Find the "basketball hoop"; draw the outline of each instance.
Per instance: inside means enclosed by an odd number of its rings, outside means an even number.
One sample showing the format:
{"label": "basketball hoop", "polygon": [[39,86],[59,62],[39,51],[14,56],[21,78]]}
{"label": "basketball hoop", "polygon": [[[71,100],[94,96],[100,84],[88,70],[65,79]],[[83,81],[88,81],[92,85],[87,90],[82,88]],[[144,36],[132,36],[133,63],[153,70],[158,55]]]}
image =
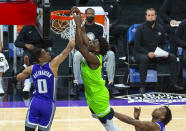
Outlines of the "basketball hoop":
{"label": "basketball hoop", "polygon": [[[70,40],[74,37],[75,33],[75,23],[73,19],[74,19],[72,15],[71,16],[71,11],[69,10],[59,10],[51,12],[51,29],[54,33],[59,34],[60,34],[62,39],[66,39]],[[84,22],[85,18],[85,16],[82,12],[81,14]]]}

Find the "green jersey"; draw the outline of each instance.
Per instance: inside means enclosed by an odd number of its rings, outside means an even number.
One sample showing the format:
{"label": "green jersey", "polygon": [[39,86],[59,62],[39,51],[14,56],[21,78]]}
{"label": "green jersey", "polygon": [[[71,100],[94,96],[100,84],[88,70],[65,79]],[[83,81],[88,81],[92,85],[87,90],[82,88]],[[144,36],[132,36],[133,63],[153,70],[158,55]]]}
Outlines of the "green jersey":
{"label": "green jersey", "polygon": [[98,68],[94,70],[89,67],[87,61],[83,58],[81,62],[81,75],[85,89],[85,94],[87,101],[87,103],[89,106],[94,112],[98,117],[102,117],[109,113],[110,112],[109,99],[109,93],[106,87],[105,86],[105,80],[103,80],[102,75],[102,55],[98,55],[97,58],[98,58],[100,62],[100,66]]}
{"label": "green jersey", "polygon": [[96,69],[94,70],[89,67],[87,61],[84,59],[82,59],[81,64],[81,74],[84,86],[85,86],[85,92],[90,95],[95,93],[101,90],[103,90],[104,87],[105,89],[105,80],[103,80],[102,75],[102,55],[98,55],[97,58],[98,58],[100,62],[100,66]]}

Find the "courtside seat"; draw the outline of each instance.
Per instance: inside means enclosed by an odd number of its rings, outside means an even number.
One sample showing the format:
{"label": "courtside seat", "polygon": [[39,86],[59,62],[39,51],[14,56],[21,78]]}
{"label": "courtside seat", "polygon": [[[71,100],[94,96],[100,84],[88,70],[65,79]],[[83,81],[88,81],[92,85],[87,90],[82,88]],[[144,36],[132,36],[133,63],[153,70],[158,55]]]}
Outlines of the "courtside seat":
{"label": "courtside seat", "polygon": [[[128,73],[129,77],[128,82],[131,87],[135,86],[138,87],[139,85],[138,83],[140,82],[139,65],[139,64],[136,60],[134,56],[134,40],[137,27],[141,24],[135,24],[131,26],[130,27],[127,34],[127,62],[126,62],[128,66],[129,74]],[[157,64],[149,63],[148,68],[147,74],[147,78],[146,82],[151,83],[155,83],[155,88],[156,86],[158,91],[161,89],[158,89],[163,87],[161,86],[164,79],[162,77],[171,75],[169,74],[165,73],[161,74],[163,73],[158,74],[159,72],[157,74],[157,66],[159,66],[159,64]],[[160,81],[157,80],[159,80],[158,77],[160,74]]]}

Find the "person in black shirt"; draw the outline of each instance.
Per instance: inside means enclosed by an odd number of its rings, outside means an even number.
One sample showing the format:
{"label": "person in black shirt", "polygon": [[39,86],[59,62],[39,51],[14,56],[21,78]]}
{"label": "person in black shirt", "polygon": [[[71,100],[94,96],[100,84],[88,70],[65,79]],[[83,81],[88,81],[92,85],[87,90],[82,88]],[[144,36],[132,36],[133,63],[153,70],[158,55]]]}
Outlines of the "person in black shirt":
{"label": "person in black shirt", "polygon": [[165,31],[168,35],[168,37],[170,41],[170,51],[173,53],[177,52],[176,51],[176,47],[174,38],[175,36],[174,37],[175,33],[175,30],[184,19],[186,19],[186,0],[165,0],[160,10],[160,16],[161,16],[163,20],[163,24]]}
{"label": "person in black shirt", "polygon": [[[94,9],[91,8],[87,8],[85,12],[86,16],[86,20],[84,26],[85,31],[90,41],[92,41],[99,38],[103,36],[103,27],[97,23],[94,22],[95,13]],[[108,78],[108,84],[110,87],[113,94],[115,94],[120,93],[114,88],[112,88],[114,83],[115,69],[115,55],[113,51],[109,50],[105,56],[104,56],[103,60],[106,65],[106,69]],[[76,51],[73,58],[73,65],[74,79],[73,84],[74,82],[74,89],[72,89],[71,94],[72,95],[76,95],[76,90],[78,87],[80,75],[81,74],[80,65],[81,59],[83,58],[82,54],[78,51]]]}
{"label": "person in black shirt", "polygon": [[186,20],[184,20],[179,26],[177,29],[175,35],[176,33],[175,37],[175,41],[177,45],[178,46],[182,47],[182,54],[183,58],[182,63],[183,61],[183,67],[186,68]]}
{"label": "person in black shirt", "polygon": [[[15,45],[16,47],[23,48],[24,52],[23,54],[24,58],[24,68],[34,63],[35,60],[30,56],[32,56],[31,53],[34,48],[42,48],[47,50],[48,51],[50,50],[51,52],[51,47],[53,46],[53,42],[49,40],[43,40],[39,34],[35,26],[29,26],[25,25],[21,30],[18,35],[17,40],[16,38]],[[29,92],[30,90],[31,84],[29,79],[26,79],[24,83],[23,93],[24,92]]]}
{"label": "person in black shirt", "polygon": [[156,58],[156,56],[154,53],[156,47],[164,48],[164,45],[166,45],[166,39],[165,34],[163,29],[160,25],[156,23],[156,16],[157,18],[156,11],[152,8],[146,10],[146,22],[141,25],[138,27],[135,35],[134,48],[134,55],[137,61],[138,63],[139,61],[139,67],[141,83],[140,92],[143,94],[145,91],[145,82],[147,74],[148,63],[151,62],[157,63],[163,61],[168,63],[169,65],[171,75],[171,79],[170,84],[172,90],[172,86],[176,84],[177,80],[177,74],[178,70],[176,57],[175,55],[170,53],[166,56],[158,58]]}
{"label": "person in black shirt", "polygon": [[[129,26],[127,25],[120,24],[120,21],[121,9],[119,5],[119,1],[117,0],[89,0],[87,4],[87,6],[102,6],[102,7],[106,13],[107,17],[108,16],[110,24],[109,27],[110,25],[110,36],[114,36],[114,39],[115,37],[117,41],[119,37],[120,39],[121,37],[122,43],[126,43],[126,41],[124,41],[125,37],[126,37]],[[123,44],[124,48],[124,53],[126,56],[126,49],[125,45],[127,44]]]}
{"label": "person in black shirt", "polygon": [[[34,27],[36,26],[26,26],[25,24],[21,30],[15,42],[15,46],[21,48],[25,49],[24,50],[24,60],[26,56],[30,57],[31,55],[31,51],[36,47],[38,48],[42,48],[46,49],[53,46],[53,42],[49,40],[43,40],[39,34],[36,28]],[[32,64],[31,60],[29,57],[29,61],[26,61],[28,62],[24,64],[27,64],[27,66],[31,64]]]}

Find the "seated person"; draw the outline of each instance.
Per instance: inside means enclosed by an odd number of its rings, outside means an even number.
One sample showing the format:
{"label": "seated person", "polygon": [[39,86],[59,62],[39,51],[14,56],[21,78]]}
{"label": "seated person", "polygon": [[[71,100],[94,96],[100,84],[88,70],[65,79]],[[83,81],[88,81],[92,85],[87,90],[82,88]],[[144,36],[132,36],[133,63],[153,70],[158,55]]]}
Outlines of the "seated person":
{"label": "seated person", "polygon": [[175,36],[175,41],[177,46],[182,47],[182,56],[183,60],[182,58],[183,67],[185,67],[186,69],[186,20],[184,20],[179,26],[176,31]]}
{"label": "seated person", "polygon": [[[86,17],[85,26],[84,24],[85,31],[90,40],[92,41],[99,38],[99,37],[103,36],[103,27],[94,22],[95,13],[94,9],[90,8],[89,8],[85,10]],[[114,85],[115,66],[115,55],[113,51],[109,50],[106,55],[107,56],[104,56],[103,60],[106,64],[106,68],[108,79],[108,86],[113,94],[118,94],[119,92],[114,88],[113,83]],[[82,54],[78,51],[76,51],[73,58],[73,65],[74,79],[73,84],[74,82],[74,87],[72,91],[71,95],[76,95],[76,91],[78,86],[78,81],[80,77],[81,71],[80,67],[81,59],[83,58]],[[73,8],[72,9],[73,11]]]}
{"label": "seated person", "polygon": [[178,69],[176,57],[174,54],[169,53],[167,56],[156,58],[156,56],[154,53],[155,49],[158,47],[163,48],[164,45],[166,45],[166,39],[164,31],[162,27],[162,26],[157,23],[156,22],[157,15],[155,9],[151,8],[146,10],[146,22],[141,25],[138,27],[135,35],[134,48],[134,55],[136,59],[139,64],[140,80],[141,78],[140,92],[141,94],[145,93],[145,84],[147,73],[148,63],[152,62],[155,63],[166,62],[168,63],[171,75],[170,81],[169,85],[170,89],[177,88],[177,86],[175,85],[178,79],[178,73],[177,75]]}
{"label": "seated person", "polygon": [[176,29],[179,25],[186,17],[186,0],[164,0],[164,2],[160,10],[160,15],[163,20],[163,26],[165,31],[168,35],[168,36],[170,43],[170,49],[171,53],[175,53],[176,51],[176,47],[174,38],[175,32]]}
{"label": "seated person", "polygon": [[[24,52],[23,54],[24,56],[24,67],[26,67],[32,64],[33,64],[34,60],[31,56],[31,52],[35,47],[40,48],[46,49],[47,50],[51,50],[51,48],[53,45],[53,43],[49,40],[50,41],[46,40],[43,40],[40,36],[37,30],[34,26],[26,26],[25,24],[21,30],[15,42],[15,46],[21,48],[23,48]],[[29,79],[26,79],[24,83],[24,86],[23,91],[28,92],[30,91],[31,84]]]}

